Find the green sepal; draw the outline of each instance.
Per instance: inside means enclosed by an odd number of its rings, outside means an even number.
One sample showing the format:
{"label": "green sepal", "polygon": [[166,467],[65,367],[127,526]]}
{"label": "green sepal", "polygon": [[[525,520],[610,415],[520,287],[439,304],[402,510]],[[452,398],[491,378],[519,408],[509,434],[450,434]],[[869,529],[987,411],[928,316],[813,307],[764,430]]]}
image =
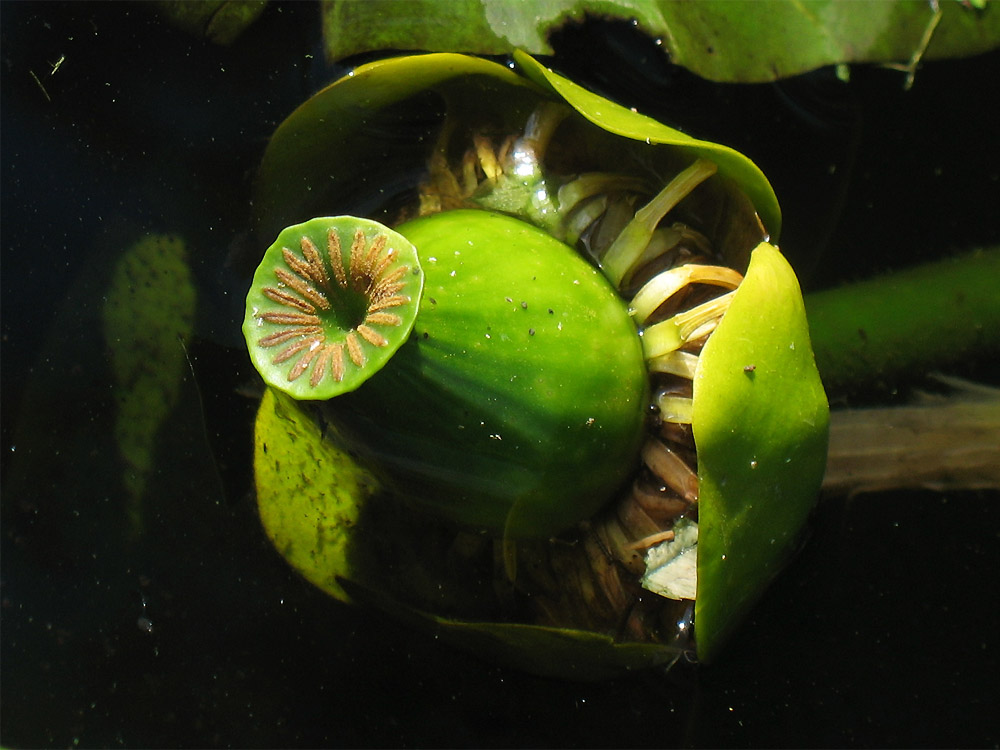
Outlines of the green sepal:
{"label": "green sepal", "polygon": [[382,216],[399,191],[410,189],[422,178],[431,149],[445,113],[464,110],[485,121],[499,120],[513,132],[522,127],[525,118],[543,95],[531,82],[499,63],[460,54],[442,53],[389,58],[362,65],[310,97],[282,122],[271,137],[258,172],[255,205],[259,233],[269,239],[283,227],[325,213],[331,205],[346,213],[375,217]]}
{"label": "green sepal", "polygon": [[[516,55],[525,76],[497,63],[464,55],[440,53],[392,58],[362,65],[306,100],[276,129],[265,152],[258,176],[255,204],[258,233],[268,241],[283,227],[329,211],[332,205],[337,211],[376,218],[390,225],[399,221],[401,208],[411,216],[414,187],[435,175],[432,157],[442,158],[454,170],[478,131],[497,139],[522,133],[529,117],[543,102],[565,102],[579,111],[561,125],[550,146],[564,179],[583,173],[620,173],[630,179],[647,180],[651,174],[673,176],[701,155],[718,164],[720,172],[685,199],[675,220],[695,221],[714,247],[720,248],[730,266],[743,270],[750,250],[765,236],[760,221],[774,239],[780,231],[780,210],[768,181],[748,158],[724,146],[696,139],[625,109],[548,71],[524,54]],[[547,217],[546,227],[569,217]],[[523,204],[523,195],[513,195],[513,205]],[[535,220],[515,209],[520,219]]]}
{"label": "green sepal", "polygon": [[698,452],[699,504],[698,576],[695,629],[699,660],[712,661],[727,638],[797,546],[805,522],[815,502],[825,468],[829,421],[828,405],[812,353],[802,297],[794,272],[776,248],[763,242],[753,252],[747,273],[722,321],[704,347],[694,379],[693,430]]}
{"label": "green sepal", "polygon": [[336,444],[324,438],[318,426],[290,396],[267,388],[257,412],[254,436],[254,474],[259,513],[265,532],[277,550],[295,570],[323,591],[344,602],[351,600],[339,583],[339,579],[357,577],[355,565],[350,558],[351,542],[365,502],[379,491],[379,481]]}
{"label": "green sepal", "polygon": [[691,161],[700,156],[718,165],[720,174],[730,177],[751,200],[772,241],[777,241],[781,227],[781,211],[773,189],[761,170],[746,156],[727,146],[694,138],[682,132],[602,97],[547,68],[525,52],[519,50],[514,52],[514,59],[527,77],[541,87],[548,88],[590,121],[608,132],[641,142],[673,146],[690,155]]}
{"label": "green sepal", "polygon": [[631,672],[658,667],[668,667],[684,654],[683,646],[663,643],[621,642],[608,635],[582,630],[506,622],[486,622],[439,616],[401,603],[385,593],[347,581],[340,582],[354,600],[374,606],[410,625],[480,657],[504,665],[548,678],[593,681],[620,678]]}

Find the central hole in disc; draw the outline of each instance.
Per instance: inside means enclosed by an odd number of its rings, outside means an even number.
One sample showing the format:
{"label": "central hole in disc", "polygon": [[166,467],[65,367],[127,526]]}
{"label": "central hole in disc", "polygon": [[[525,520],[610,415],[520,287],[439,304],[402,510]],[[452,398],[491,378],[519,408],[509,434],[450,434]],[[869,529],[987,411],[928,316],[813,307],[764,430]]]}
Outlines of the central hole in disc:
{"label": "central hole in disc", "polygon": [[368,309],[369,301],[366,295],[352,289],[337,289],[338,293],[331,301],[331,323],[343,332],[353,329],[364,322]]}

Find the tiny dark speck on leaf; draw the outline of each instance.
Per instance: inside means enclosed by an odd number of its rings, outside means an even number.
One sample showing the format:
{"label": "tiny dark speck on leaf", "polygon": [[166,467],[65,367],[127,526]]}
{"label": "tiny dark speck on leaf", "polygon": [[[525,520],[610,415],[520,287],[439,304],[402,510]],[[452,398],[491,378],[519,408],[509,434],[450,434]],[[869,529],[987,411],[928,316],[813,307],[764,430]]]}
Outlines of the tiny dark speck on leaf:
{"label": "tiny dark speck on leaf", "polygon": [[535,329],[533,328],[529,328],[529,334],[530,336],[534,336],[535,334]]}
{"label": "tiny dark speck on leaf", "polygon": [[862,341],[867,342],[867,336],[866,332],[863,328],[859,328],[858,331],[859,337],[860,337]]}
{"label": "tiny dark speck on leaf", "polygon": [[528,305],[526,301],[521,301],[520,306],[521,304],[522,309],[527,309],[528,307]]}
{"label": "tiny dark speck on leaf", "polygon": [[757,367],[753,364],[749,364],[745,366],[744,365],[743,371],[748,374],[753,373]]}

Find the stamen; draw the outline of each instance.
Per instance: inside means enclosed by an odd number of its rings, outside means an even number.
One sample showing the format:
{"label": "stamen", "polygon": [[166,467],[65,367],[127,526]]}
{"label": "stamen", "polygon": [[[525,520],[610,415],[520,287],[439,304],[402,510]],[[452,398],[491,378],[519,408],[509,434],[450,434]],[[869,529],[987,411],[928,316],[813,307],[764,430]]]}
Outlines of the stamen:
{"label": "stamen", "polygon": [[693,399],[686,397],[663,394],[657,397],[657,405],[660,411],[660,418],[666,422],[688,424],[692,423],[693,405]]}
{"label": "stamen", "polygon": [[695,503],[698,499],[698,477],[679,456],[660,441],[651,439],[644,444],[642,451],[642,459],[649,469],[669,487],[690,503]]}
{"label": "stamen", "polygon": [[650,187],[645,180],[611,173],[588,173],[579,176],[559,188],[557,194],[560,211],[566,213],[575,210],[582,202],[600,194],[606,194],[616,192],[628,192],[643,193]]}
{"label": "stamen", "polygon": [[647,366],[650,372],[666,373],[693,380],[695,375],[699,359],[697,355],[683,351],[675,350],[649,360]]}
{"label": "stamen", "polygon": [[606,212],[609,198],[605,195],[600,195],[573,209],[564,223],[564,241],[568,244],[575,245],[589,228]]}
{"label": "stamen", "polygon": [[646,358],[651,359],[661,356],[671,351],[678,349],[693,338],[692,334],[696,332],[704,325],[713,319],[721,318],[728,308],[735,292],[729,292],[684,312],[675,315],[667,320],[655,324],[642,331],[643,346]]}
{"label": "stamen", "polygon": [[648,244],[653,233],[661,219],[696,187],[718,170],[714,163],[704,159],[698,159],[689,167],[680,173],[655,197],[645,206],[636,211],[635,216],[618,236],[602,259],[604,272],[616,287],[636,261]]}
{"label": "stamen", "polygon": [[626,549],[633,550],[646,549],[666,541],[670,541],[674,539],[675,535],[673,530],[667,530],[647,536],[632,543],[626,546]]}
{"label": "stamen", "polygon": [[503,172],[498,162],[490,140],[487,136],[477,135],[473,137],[473,141],[480,166],[487,180],[495,180],[502,175]]}
{"label": "stamen", "polygon": [[262,291],[264,295],[276,302],[288,306],[294,307],[307,313],[315,313],[315,307],[301,299],[285,292],[272,287],[265,287]]}
{"label": "stamen", "polygon": [[688,263],[662,272],[645,284],[634,296],[630,305],[630,311],[637,321],[644,323],[662,304],[688,284],[697,283],[716,285],[731,289],[737,288],[742,280],[743,276],[731,268]]}
{"label": "stamen", "polygon": [[338,233],[332,228],[328,230],[328,240],[327,247],[328,257],[338,283],[342,288],[346,288],[348,283],[344,269],[342,253],[342,247]]}

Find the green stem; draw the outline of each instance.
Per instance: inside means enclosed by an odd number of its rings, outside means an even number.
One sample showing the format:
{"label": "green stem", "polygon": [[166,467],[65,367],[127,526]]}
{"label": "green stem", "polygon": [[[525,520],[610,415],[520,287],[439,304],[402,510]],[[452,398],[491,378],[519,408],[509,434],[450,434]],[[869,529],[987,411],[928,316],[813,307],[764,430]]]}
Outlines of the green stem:
{"label": "green stem", "polygon": [[1000,349],[1000,248],[990,248],[806,296],[805,301],[817,365],[828,393],[842,391],[868,383],[894,379],[905,373],[935,369],[961,358]]}

